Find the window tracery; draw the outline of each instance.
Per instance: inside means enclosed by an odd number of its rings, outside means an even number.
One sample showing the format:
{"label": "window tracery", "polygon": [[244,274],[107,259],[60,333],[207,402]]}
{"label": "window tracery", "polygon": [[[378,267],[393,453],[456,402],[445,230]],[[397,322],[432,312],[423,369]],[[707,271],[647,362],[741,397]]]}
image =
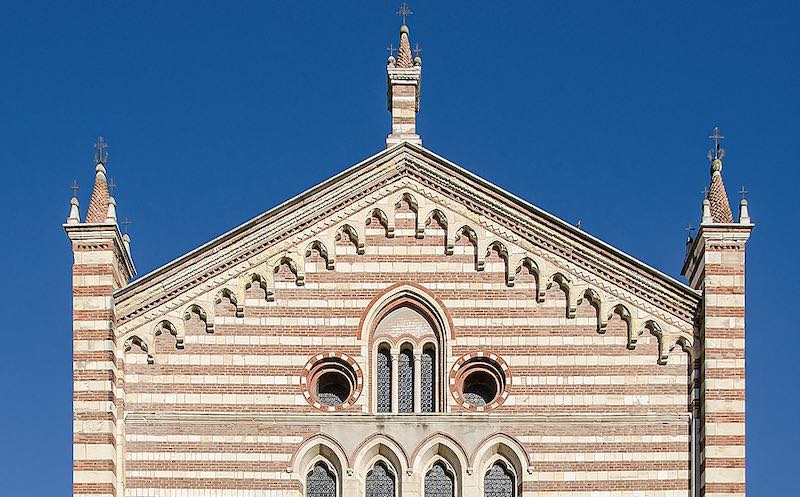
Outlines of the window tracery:
{"label": "window tracery", "polygon": [[306,497],[336,497],[336,477],[326,466],[323,462],[318,462],[307,475],[306,482]]}

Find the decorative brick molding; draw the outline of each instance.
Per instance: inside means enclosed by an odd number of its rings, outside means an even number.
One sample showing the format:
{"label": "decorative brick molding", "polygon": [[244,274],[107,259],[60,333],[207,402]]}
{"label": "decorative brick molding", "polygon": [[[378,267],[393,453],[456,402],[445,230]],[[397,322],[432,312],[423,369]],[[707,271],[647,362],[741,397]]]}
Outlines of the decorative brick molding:
{"label": "decorative brick molding", "polygon": [[[468,353],[458,358],[449,373],[448,384],[451,393],[459,405],[467,410],[480,412],[495,409],[504,403],[508,396],[512,378],[507,364],[499,355],[486,351]],[[484,406],[474,405],[465,398],[462,391],[466,377],[478,371],[486,372],[493,369],[498,382],[496,394],[493,399]]]}
{"label": "decorative brick molding", "polygon": [[[301,391],[305,399],[315,408],[323,411],[332,412],[343,411],[354,405],[363,390],[363,372],[353,357],[339,352],[325,352],[314,356],[306,363],[300,385]],[[329,372],[336,372],[337,368],[346,368],[345,375],[348,371],[352,376],[352,381],[348,398],[340,405],[325,405],[318,399],[315,391],[317,382],[322,374]],[[341,369],[337,371],[341,373]]]}

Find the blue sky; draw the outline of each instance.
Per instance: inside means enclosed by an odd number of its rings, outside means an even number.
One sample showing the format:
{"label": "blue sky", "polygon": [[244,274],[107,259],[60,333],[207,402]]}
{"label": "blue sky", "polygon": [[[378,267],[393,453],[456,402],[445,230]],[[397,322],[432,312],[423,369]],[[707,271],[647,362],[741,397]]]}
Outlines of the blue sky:
{"label": "blue sky", "polygon": [[[398,40],[397,2],[73,2],[6,2],[0,6],[0,150],[6,231],[1,247],[5,355],[0,362],[4,402],[0,414],[0,471],[4,495],[67,496],[71,482],[71,397],[70,248],[60,225],[68,215],[70,182],[78,180],[85,210],[92,181],[92,142],[102,133],[110,145],[109,173],[117,182],[118,215],[130,218],[135,263],[143,274],[383,148],[389,124],[385,98],[385,46]],[[724,177],[735,206],[737,189],[746,184],[756,229],[748,247],[748,488],[750,495],[795,494],[799,408],[792,297],[797,292],[797,205],[800,65],[799,4],[795,2],[418,2],[412,3],[411,38],[423,47],[423,91],[418,127],[426,147],[526,199],[669,274],[678,276],[684,252],[685,226],[699,222],[701,193],[708,180],[707,136],[716,124],[727,138]]]}

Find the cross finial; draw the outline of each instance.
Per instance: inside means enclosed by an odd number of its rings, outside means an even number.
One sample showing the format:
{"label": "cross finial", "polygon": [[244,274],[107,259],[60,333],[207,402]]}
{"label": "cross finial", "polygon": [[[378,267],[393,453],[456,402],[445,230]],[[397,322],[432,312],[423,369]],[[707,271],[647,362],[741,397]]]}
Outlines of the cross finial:
{"label": "cross finial", "polygon": [[105,142],[103,137],[99,136],[98,140],[94,146],[95,149],[94,158],[95,163],[99,164],[100,163],[105,164],[108,158],[108,153],[105,149],[109,146]]}
{"label": "cross finial", "polygon": [[113,196],[113,192],[116,187],[118,186],[113,178],[110,178],[107,184],[107,187],[111,196]]}
{"label": "cross finial", "polygon": [[745,199],[747,194],[749,193],[745,186],[742,186],[739,192],[738,192],[743,200]]}
{"label": "cross finial", "polygon": [[387,48],[386,46],[386,50],[389,51],[391,57],[392,56],[393,58],[394,54],[394,53],[397,49],[392,45],[394,44],[390,44]]}
{"label": "cross finial", "polygon": [[74,179],[70,187],[70,188],[72,192],[72,197],[76,197],[80,187],[79,186],[78,182],[75,180]]}
{"label": "cross finial", "polygon": [[701,190],[701,194],[703,195],[703,198],[707,198],[708,196],[709,189],[707,185],[706,188],[705,186],[702,192]]}
{"label": "cross finial", "polygon": [[398,11],[395,13],[402,18],[403,25],[406,25],[406,21],[407,17],[408,17],[414,13],[409,9],[407,2],[403,2],[400,6]]}
{"label": "cross finial", "polygon": [[132,220],[131,222],[126,216],[121,223],[123,225],[124,229],[124,233],[127,234],[129,225],[132,224]]}
{"label": "cross finial", "polygon": [[422,49],[419,44],[420,43],[415,43],[415,47],[414,50],[415,56],[419,56],[419,55],[422,51]]}
{"label": "cross finial", "polygon": [[708,152],[708,157],[710,161],[722,160],[725,154],[724,150],[720,144],[725,137],[719,134],[719,127],[715,127],[712,134],[708,138],[713,141],[714,145]]}
{"label": "cross finial", "polygon": [[687,231],[687,235],[690,239],[694,231],[696,229],[691,225],[687,225],[685,228],[686,233]]}

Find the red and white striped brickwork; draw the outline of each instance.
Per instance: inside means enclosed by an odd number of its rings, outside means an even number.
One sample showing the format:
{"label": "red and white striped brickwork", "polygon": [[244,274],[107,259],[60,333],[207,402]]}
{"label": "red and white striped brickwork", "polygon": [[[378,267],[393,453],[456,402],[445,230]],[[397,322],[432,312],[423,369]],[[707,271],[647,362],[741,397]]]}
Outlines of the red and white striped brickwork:
{"label": "red and white striped brickwork", "polygon": [[[462,469],[459,479],[465,495],[478,495],[483,475],[481,454],[504,453],[520,466],[520,489],[527,495],[688,496],[692,485],[690,356],[679,347],[665,351],[647,324],[651,313],[639,303],[604,296],[605,302],[592,302],[592,288],[567,271],[547,275],[540,260],[537,273],[523,265],[509,286],[509,260],[521,247],[474,224],[478,240],[448,235],[446,226],[422,215],[424,196],[395,195],[364,208],[350,219],[363,219],[354,236],[343,235],[322,250],[303,241],[291,257],[272,258],[277,270],[265,286],[237,276],[220,285],[210,285],[174,310],[127,322],[118,332],[124,342],[135,336],[148,350],[133,346],[125,356],[125,496],[180,496],[301,495],[310,454],[326,452],[340,464],[343,495],[362,495],[371,447],[396,454],[405,495],[419,495],[427,457],[443,453]],[[495,354],[508,364],[509,397],[495,409],[474,413],[460,405],[442,383],[446,404],[442,413],[377,415],[370,402],[373,385],[369,337],[364,331],[364,319],[379,296],[404,283],[437,303],[450,327],[446,348],[444,383],[455,361],[466,354]],[[332,352],[352,358],[363,372],[364,391],[351,406],[331,413],[315,408],[302,393],[310,358]],[[140,292],[120,295],[122,315],[151,296],[147,285]],[[457,214],[443,205],[435,206],[452,220]],[[375,205],[382,208],[381,215],[368,216]]]}
{"label": "red and white striped brickwork", "polygon": [[708,497],[737,497],[745,495],[745,245],[752,229],[747,218],[744,224],[704,224],[697,238],[691,259],[685,272],[695,287],[703,290],[702,341],[699,355],[700,367],[699,387],[700,391],[701,465],[700,487],[702,495]]}
{"label": "red and white striped brickwork", "polygon": [[116,394],[117,378],[117,348],[114,330],[113,291],[127,284],[133,273],[133,269],[124,251],[122,239],[116,226],[112,224],[67,225],[67,232],[72,244],[74,259],[72,270],[73,286],[73,373],[74,379],[73,408],[74,496],[118,496],[117,487],[119,474],[117,444],[119,399]]}

